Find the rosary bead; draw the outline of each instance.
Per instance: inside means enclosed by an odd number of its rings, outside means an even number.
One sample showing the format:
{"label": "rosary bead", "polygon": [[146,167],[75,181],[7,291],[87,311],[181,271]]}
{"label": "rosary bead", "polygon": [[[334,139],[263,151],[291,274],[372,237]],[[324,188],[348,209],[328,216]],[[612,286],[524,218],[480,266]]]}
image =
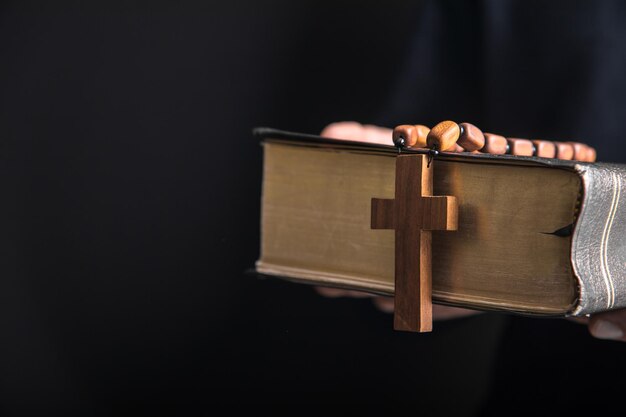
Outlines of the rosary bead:
{"label": "rosary bead", "polygon": [[433,147],[439,151],[447,151],[452,148],[453,148],[460,136],[460,128],[458,124],[452,121],[443,121],[432,128],[427,137],[427,147]]}
{"label": "rosary bead", "polygon": [[407,147],[411,147],[417,142],[418,134],[417,129],[412,125],[399,125],[393,129],[392,139],[395,146],[400,148]]}
{"label": "rosary bead", "polygon": [[572,160],[573,159],[579,161],[584,161],[586,160],[587,150],[587,146],[581,143],[575,142],[568,142],[572,145],[574,152]]}
{"label": "rosary bead", "polygon": [[415,128],[417,132],[417,140],[415,144],[411,146],[414,147],[419,148],[423,148],[427,147],[427,137],[431,129],[426,126],[422,125],[415,125]]}
{"label": "rosary bead", "polygon": [[482,131],[477,127],[469,123],[463,123],[459,124],[461,132],[460,136],[457,142],[463,149],[469,152],[483,148],[485,144],[485,138]]}
{"label": "rosary bead", "polygon": [[507,153],[508,145],[506,138],[502,136],[494,134],[488,133],[484,133],[485,140],[485,144],[481,150],[481,152],[485,153],[494,154],[503,154]]}
{"label": "rosary bead", "polygon": [[574,154],[574,150],[572,145],[568,143],[558,142],[554,142],[556,147],[556,159],[570,160],[573,158]]}
{"label": "rosary bead", "polygon": [[541,140],[533,140],[532,142],[535,147],[535,156],[539,157],[548,158],[554,158],[556,153],[556,148],[555,144],[549,141]]}
{"label": "rosary bead", "polygon": [[596,152],[595,154],[595,149],[585,144],[582,145],[586,148],[583,154],[583,159],[581,159],[581,161],[588,162],[595,162]]}
{"label": "rosary bead", "polygon": [[534,148],[533,143],[529,140],[525,139],[511,138],[507,139],[509,146],[509,152],[511,155],[522,156],[532,156],[534,153]]}
{"label": "rosary bead", "polygon": [[588,147],[587,159],[585,160],[588,162],[595,162],[596,158],[596,150],[592,147]]}

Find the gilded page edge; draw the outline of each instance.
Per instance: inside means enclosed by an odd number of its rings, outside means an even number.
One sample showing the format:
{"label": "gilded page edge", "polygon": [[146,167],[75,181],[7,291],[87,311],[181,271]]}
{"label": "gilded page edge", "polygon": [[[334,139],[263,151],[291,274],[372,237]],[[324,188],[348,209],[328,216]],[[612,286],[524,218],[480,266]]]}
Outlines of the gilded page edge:
{"label": "gilded page edge", "polygon": [[[262,259],[256,262],[256,270],[259,274],[277,277],[293,282],[342,288],[367,292],[378,295],[393,296],[394,292],[393,285],[383,284],[378,281],[357,276],[330,272],[324,272],[269,263],[265,262]],[[510,312],[532,316],[564,317],[568,311],[552,308],[548,308],[534,305],[532,306],[492,300],[487,298],[467,295],[460,296],[446,292],[433,290],[433,302],[441,304],[487,311]],[[532,312],[528,310],[532,308]]]}

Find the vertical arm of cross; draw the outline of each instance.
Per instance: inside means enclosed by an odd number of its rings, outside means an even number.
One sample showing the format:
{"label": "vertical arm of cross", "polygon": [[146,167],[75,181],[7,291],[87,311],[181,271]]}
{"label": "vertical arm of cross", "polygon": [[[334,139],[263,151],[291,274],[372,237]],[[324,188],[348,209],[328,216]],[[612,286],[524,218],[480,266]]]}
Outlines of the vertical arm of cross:
{"label": "vertical arm of cross", "polygon": [[395,229],[395,301],[394,328],[398,330],[427,332],[432,330],[432,237],[431,230],[457,230],[458,207],[455,197],[445,196],[432,197],[432,165],[428,165],[425,155],[410,154],[398,156],[396,160],[396,176],[395,199],[372,199],[371,229]]}

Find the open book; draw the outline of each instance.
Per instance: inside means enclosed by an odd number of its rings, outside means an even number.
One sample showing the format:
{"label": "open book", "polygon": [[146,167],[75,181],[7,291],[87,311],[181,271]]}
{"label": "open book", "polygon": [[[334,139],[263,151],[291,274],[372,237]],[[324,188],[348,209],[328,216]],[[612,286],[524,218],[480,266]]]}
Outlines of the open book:
{"label": "open book", "polygon": [[[626,184],[626,166],[501,155],[444,153],[437,157],[434,178],[434,195],[454,195],[458,202],[458,230],[454,233],[432,231],[432,294],[434,302],[471,308],[550,316],[579,315],[626,307],[626,213],[622,183]],[[264,145],[264,161],[261,230],[261,254],[255,268],[260,273],[317,285],[336,286],[387,295],[394,295],[394,230],[371,230],[371,198],[394,198],[396,147],[341,141],[262,128],[254,130]],[[424,150],[407,150],[418,154]]]}

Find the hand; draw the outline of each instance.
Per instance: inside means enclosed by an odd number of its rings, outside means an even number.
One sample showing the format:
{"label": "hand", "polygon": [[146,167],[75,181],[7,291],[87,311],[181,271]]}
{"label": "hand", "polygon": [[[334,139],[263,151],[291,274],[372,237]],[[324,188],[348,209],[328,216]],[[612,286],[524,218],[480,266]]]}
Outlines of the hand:
{"label": "hand", "polygon": [[[392,144],[392,131],[391,129],[370,125],[362,125],[356,122],[340,122],[331,124],[322,130],[321,136],[349,141],[357,141],[381,144]],[[394,310],[394,303],[393,298],[379,296],[357,291],[323,287],[316,287],[317,292],[326,297],[334,297],[371,298],[375,306],[380,310],[387,313],[392,313]],[[479,313],[478,311],[469,310],[461,308],[433,305],[433,320],[442,320],[473,315]]]}

